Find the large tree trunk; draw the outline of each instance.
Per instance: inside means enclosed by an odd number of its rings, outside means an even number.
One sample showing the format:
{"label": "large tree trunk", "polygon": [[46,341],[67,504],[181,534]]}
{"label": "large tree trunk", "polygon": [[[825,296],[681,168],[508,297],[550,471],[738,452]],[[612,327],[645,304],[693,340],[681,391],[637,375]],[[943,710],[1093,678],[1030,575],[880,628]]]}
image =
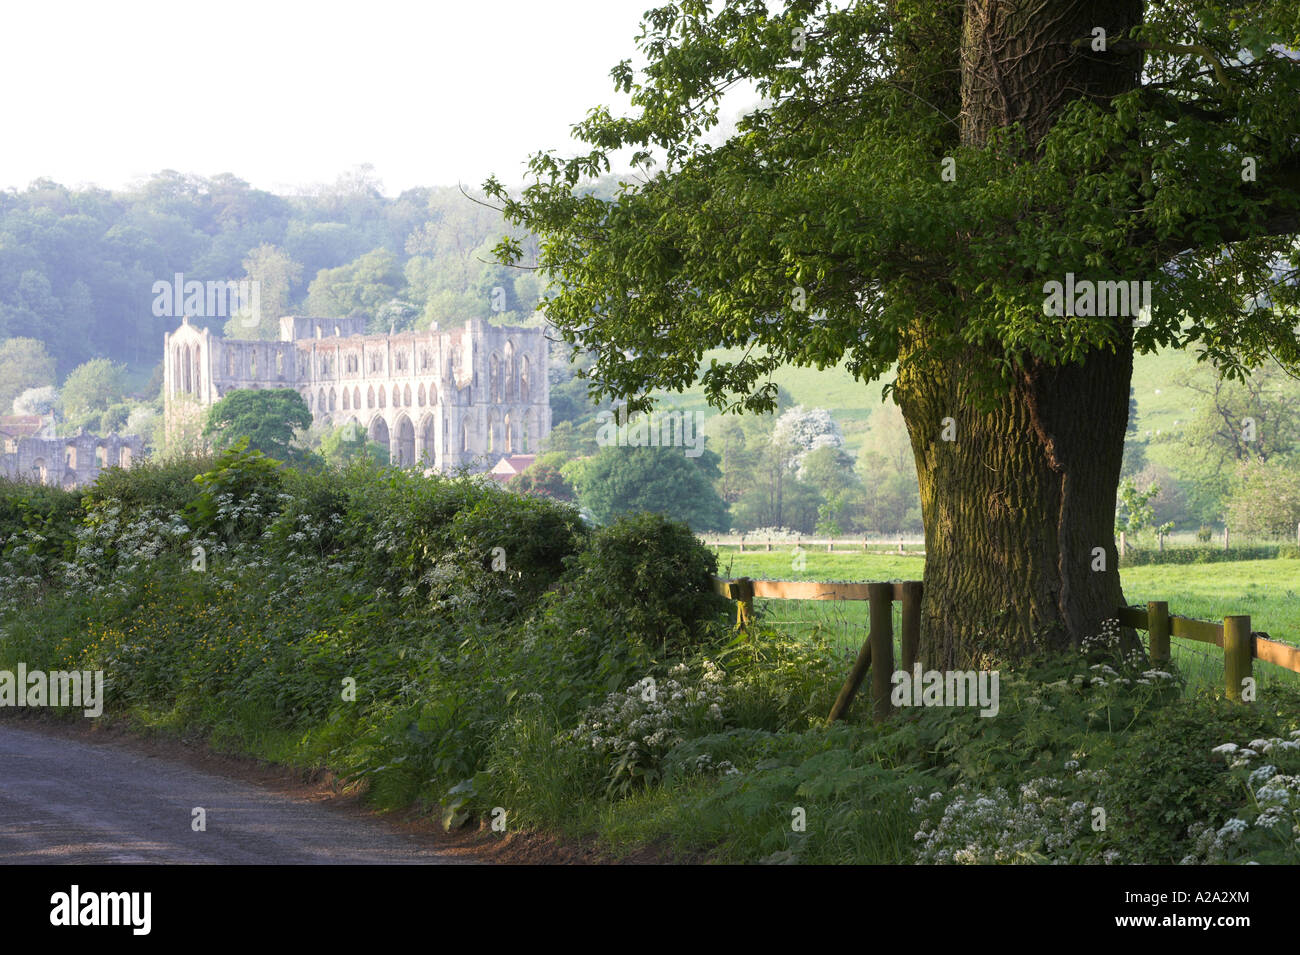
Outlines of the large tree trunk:
{"label": "large tree trunk", "polygon": [[[971,397],[970,372],[1002,356],[977,352],[920,365],[900,364],[897,396],[907,422],[917,464],[926,537],[926,558],[921,649],[926,666],[953,669],[1017,660],[1033,649],[1058,649],[1094,633],[1122,602],[1113,531],[1114,506],[1122,459],[1132,361],[1131,328],[1117,327],[1116,350],[1093,353],[1084,364],[1060,367],[1031,363],[1017,368],[1010,389],[986,412]],[[960,136],[963,145],[979,147],[999,128],[1019,124],[1032,151],[1065,106],[1081,96],[1103,101],[1134,87],[1140,76],[1140,55],[1093,51],[1089,42],[1098,26],[1111,38],[1128,33],[1142,18],[1141,0],[965,0],[961,31]],[[953,440],[942,439],[946,418],[952,418]],[[936,10],[952,10],[948,0],[936,0]],[[1083,269],[1063,261],[1061,273]],[[1032,160],[1032,156],[1006,156],[1008,162]],[[921,318],[916,332],[925,337],[927,323]]]}
{"label": "large tree trunk", "polygon": [[1008,392],[989,411],[977,411],[960,365],[903,371],[896,391],[910,433],[917,466],[926,538],[921,656],[926,665],[943,669],[994,666],[1038,649],[1059,649],[1096,632],[1123,602],[1113,530],[1115,500],[1122,460],[1132,362],[1131,347],[1112,353],[1095,353],[1086,364],[1024,369]]}

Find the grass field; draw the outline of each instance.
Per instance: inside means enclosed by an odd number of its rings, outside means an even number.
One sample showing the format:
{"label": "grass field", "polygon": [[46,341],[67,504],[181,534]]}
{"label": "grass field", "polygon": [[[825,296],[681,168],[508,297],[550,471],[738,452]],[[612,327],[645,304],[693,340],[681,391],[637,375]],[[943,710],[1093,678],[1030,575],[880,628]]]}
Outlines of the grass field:
{"label": "grass field", "polygon": [[[1151,600],[1166,600],[1173,614],[1216,622],[1231,614],[1251,614],[1252,629],[1289,643],[1300,643],[1300,560],[1281,559],[1194,565],[1156,565],[1125,568],[1122,574],[1125,598],[1130,605],[1142,605]],[[924,557],[906,555],[805,553],[805,568],[796,572],[788,546],[785,552],[740,552],[734,548],[719,548],[719,573],[723,576],[790,580],[847,581],[922,580]],[[769,624],[807,637],[820,632],[849,652],[855,652],[868,634],[868,607],[866,601],[798,601],[758,599],[755,608]],[[1222,651],[1205,644],[1173,640],[1173,657],[1192,687],[1221,685],[1223,673]],[[1300,684],[1300,676],[1261,662],[1254,668],[1261,690],[1276,680]],[[895,635],[901,630],[899,604],[894,603]]]}
{"label": "grass field", "polygon": [[[1157,353],[1135,356],[1132,382],[1138,405],[1138,427],[1141,432],[1151,431],[1153,442],[1148,449],[1148,457],[1178,472],[1179,456],[1185,449],[1181,442],[1160,441],[1171,433],[1177,434],[1186,426],[1190,411],[1200,396],[1173,383],[1181,372],[1195,367],[1194,356],[1184,351],[1168,350]],[[859,382],[841,365],[823,370],[785,366],[775,372],[772,377],[798,403],[810,408],[821,407],[831,411],[844,430],[847,445],[855,454],[868,439],[866,432],[873,414],[882,402],[881,387],[892,378],[892,373],[869,386]],[[660,392],[655,395],[676,407],[707,414],[717,413],[705,402],[702,389],[695,387],[682,393]],[[712,349],[704,355],[702,366],[706,368],[711,360],[736,361],[744,355],[745,349]]]}

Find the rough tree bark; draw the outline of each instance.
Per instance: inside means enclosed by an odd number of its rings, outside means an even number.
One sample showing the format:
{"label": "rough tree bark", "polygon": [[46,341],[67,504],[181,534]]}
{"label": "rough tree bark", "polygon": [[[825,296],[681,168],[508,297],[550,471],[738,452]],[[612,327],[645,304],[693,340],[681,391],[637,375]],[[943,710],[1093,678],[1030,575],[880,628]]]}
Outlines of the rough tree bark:
{"label": "rough tree bark", "polygon": [[[1034,363],[1019,367],[1009,390],[986,412],[971,402],[969,369],[983,356],[972,348],[965,357],[901,370],[896,394],[909,430],[919,476],[926,542],[921,653],[927,667],[952,668],[993,665],[1020,657],[1033,649],[1059,649],[1096,632],[1123,601],[1113,532],[1114,506],[1121,465],[1132,364],[1131,328],[1126,318],[1118,318],[1115,350],[1094,352],[1081,364],[1055,367]],[[1018,122],[1033,147],[1062,108],[1080,95],[1104,99],[1133,87],[1141,76],[1138,58],[1098,54],[1073,42],[1102,27],[1112,38],[1140,21],[1140,2],[1038,2],[966,0],[961,43],[961,137],[965,144],[981,146],[995,129]],[[943,440],[944,418],[953,418],[953,440]]]}
{"label": "rough tree bark", "polygon": [[[1023,368],[1009,392],[990,411],[977,411],[969,400],[967,380],[955,370],[927,375],[920,368],[900,376],[898,393],[917,463],[926,540],[921,654],[928,667],[951,668],[997,664],[1038,649],[1059,649],[1097,631],[1123,601],[1113,531],[1115,496],[1120,474],[1132,364],[1131,347],[1112,354],[1094,353],[1084,365]],[[951,440],[944,440],[944,418],[952,418]]]}

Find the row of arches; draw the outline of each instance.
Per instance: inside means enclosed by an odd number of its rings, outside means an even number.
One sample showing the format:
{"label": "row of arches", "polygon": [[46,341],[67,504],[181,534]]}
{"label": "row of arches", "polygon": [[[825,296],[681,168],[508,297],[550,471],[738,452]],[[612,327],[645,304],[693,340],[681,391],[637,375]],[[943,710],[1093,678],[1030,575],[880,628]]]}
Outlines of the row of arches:
{"label": "row of arches", "polygon": [[[299,364],[300,374],[306,374],[309,360],[308,354],[317,354],[315,366],[319,375],[332,376],[338,372],[337,358],[341,355],[342,361],[341,367],[344,374],[351,375],[361,374],[364,356],[367,374],[383,374],[386,367],[386,351],[381,348],[364,349],[352,348],[344,351],[330,351],[301,354]],[[431,349],[423,348],[418,351],[418,360],[406,347],[392,347],[391,366],[393,372],[405,376],[429,372],[433,363]]]}
{"label": "row of arches", "polygon": [[[78,447],[70,445],[65,448],[63,467],[58,467],[57,450],[52,450],[53,460],[49,460],[45,455],[35,456],[30,466],[34,478],[41,484],[49,483],[52,476],[57,478],[61,473],[61,483],[69,488],[78,484],[80,472],[92,471],[91,460],[82,461]],[[110,467],[130,468],[134,461],[134,452],[130,446],[123,444],[113,450],[101,444],[93,448],[94,469],[103,470]],[[24,474],[20,479],[28,479]]]}
{"label": "row of arches", "polygon": [[[68,445],[65,450],[65,467],[71,471],[90,466],[90,461],[82,461],[78,448],[74,445]],[[131,466],[133,459],[132,451],[129,445],[121,445],[111,465],[126,468]],[[99,445],[93,448],[93,459],[96,466],[101,469],[109,467],[109,449],[103,445]],[[44,458],[35,459],[44,467]]]}
{"label": "row of arches", "polygon": [[515,454],[528,453],[532,450],[529,417],[526,413],[519,418],[512,418],[512,414],[508,412],[499,417],[494,409],[488,411],[485,451],[489,454]]}
{"label": "row of arches", "polygon": [[[447,455],[458,452],[463,462],[482,454],[489,456],[532,453],[536,433],[528,412],[516,415],[508,412],[503,415],[489,410],[484,433],[480,434],[473,415],[463,415],[458,422],[442,417],[442,447]],[[437,466],[436,439],[437,415],[426,412],[417,426],[407,414],[401,412],[391,424],[385,414],[374,414],[365,429],[369,439],[388,449],[391,462],[403,467],[419,464],[426,467]],[[357,427],[362,426],[355,415],[348,415],[342,424]],[[334,425],[334,418],[324,417],[323,424]]]}
{"label": "row of arches", "polygon": [[327,390],[322,387],[315,396],[309,393],[305,396],[310,410],[315,414],[324,414],[340,410],[384,409],[388,406],[391,395],[391,407],[423,407],[436,405],[438,401],[436,386],[421,383],[414,392],[410,385],[393,385],[387,390],[384,385],[368,386],[363,407],[360,387],[342,388],[341,393],[333,387]]}

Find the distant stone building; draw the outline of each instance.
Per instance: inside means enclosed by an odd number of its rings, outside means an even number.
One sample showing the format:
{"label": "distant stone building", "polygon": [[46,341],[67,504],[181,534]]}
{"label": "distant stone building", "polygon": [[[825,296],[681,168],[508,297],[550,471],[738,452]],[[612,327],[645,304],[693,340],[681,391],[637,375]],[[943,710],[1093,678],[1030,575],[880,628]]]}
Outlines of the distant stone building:
{"label": "distant stone building", "polygon": [[143,439],[135,435],[121,436],[115,434],[105,437],[84,432],[72,437],[35,437],[4,431],[0,424],[0,472],[12,480],[29,481],[71,488],[93,483],[103,469],[117,466],[128,468],[144,454]]}
{"label": "distant stone building", "polygon": [[188,323],[164,336],[165,425],[169,437],[204,420],[209,408],[232,390],[292,388],[303,396],[316,424],[331,426],[355,424],[365,429],[370,438],[388,449],[393,464],[445,471],[463,467],[481,472],[500,456],[533,452],[550,430],[547,341],[541,328],[500,327],[475,319],[458,329],[367,335],[363,318],[335,319],[288,316],[281,318],[279,341],[227,340]]}

